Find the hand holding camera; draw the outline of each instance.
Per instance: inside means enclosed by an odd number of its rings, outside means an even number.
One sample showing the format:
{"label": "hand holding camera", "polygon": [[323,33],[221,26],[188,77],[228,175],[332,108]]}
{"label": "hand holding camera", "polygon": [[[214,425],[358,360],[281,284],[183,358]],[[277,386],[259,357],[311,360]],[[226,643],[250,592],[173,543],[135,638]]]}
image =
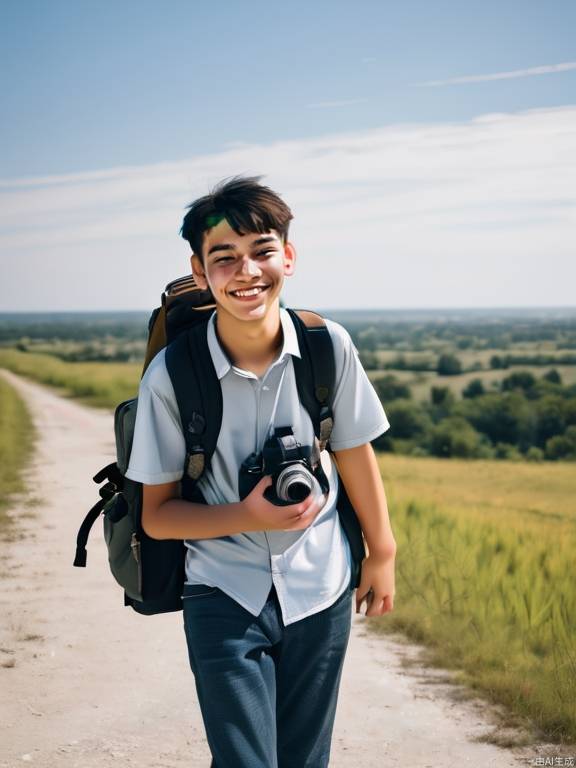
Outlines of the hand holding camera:
{"label": "hand holding camera", "polygon": [[273,483],[271,475],[265,475],[242,502],[249,521],[249,530],[300,530],[309,526],[321,510],[325,503],[327,498],[325,494],[315,495],[311,493],[302,501],[291,504],[279,506],[268,500],[266,493],[272,487]]}
{"label": "hand holding camera", "polygon": [[245,501],[245,508],[252,522],[262,526],[253,530],[297,530],[308,527],[325,503],[328,484],[320,464],[318,451],[312,446],[302,446],[296,440],[291,427],[278,427],[266,442],[261,453],[253,453],[242,463],[239,473],[239,497]]}

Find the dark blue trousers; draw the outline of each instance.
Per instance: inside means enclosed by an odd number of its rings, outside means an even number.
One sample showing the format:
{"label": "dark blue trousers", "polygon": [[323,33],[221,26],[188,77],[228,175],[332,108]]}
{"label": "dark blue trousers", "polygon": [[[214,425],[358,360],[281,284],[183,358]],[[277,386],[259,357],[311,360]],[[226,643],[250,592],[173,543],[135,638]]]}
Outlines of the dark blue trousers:
{"label": "dark blue trousers", "polygon": [[212,768],[324,768],[328,766],[333,726],[343,662],[349,638],[351,621],[351,598],[353,590],[348,589],[330,608],[284,627],[276,593],[273,587],[261,614],[256,618],[220,590],[202,585],[184,585],[184,619],[190,662],[209,744],[213,757]]}

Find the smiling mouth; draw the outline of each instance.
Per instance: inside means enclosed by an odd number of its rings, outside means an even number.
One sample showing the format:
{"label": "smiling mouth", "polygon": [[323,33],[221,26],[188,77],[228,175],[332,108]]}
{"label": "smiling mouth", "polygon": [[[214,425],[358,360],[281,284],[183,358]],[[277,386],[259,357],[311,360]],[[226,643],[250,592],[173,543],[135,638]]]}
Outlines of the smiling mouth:
{"label": "smiling mouth", "polygon": [[248,289],[240,289],[233,291],[228,292],[234,297],[239,298],[252,298],[258,295],[267,290],[269,286],[255,286]]}

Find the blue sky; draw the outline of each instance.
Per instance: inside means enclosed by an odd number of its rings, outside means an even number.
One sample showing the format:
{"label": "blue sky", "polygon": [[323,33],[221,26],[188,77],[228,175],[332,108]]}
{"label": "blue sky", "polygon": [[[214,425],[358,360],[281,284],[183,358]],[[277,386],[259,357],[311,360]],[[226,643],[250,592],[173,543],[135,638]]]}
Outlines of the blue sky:
{"label": "blue sky", "polygon": [[[569,1],[401,2],[197,2],[5,0],[0,5],[0,83],[4,118],[0,122],[1,268],[0,309],[78,309],[145,308],[156,301],[159,286],[187,269],[187,253],[176,235],[184,205],[224,175],[261,172],[286,198],[296,213],[295,228],[314,281],[332,263],[343,267],[352,248],[363,268],[350,277],[352,290],[335,289],[323,306],[358,306],[369,271],[394,277],[394,297],[368,292],[369,306],[510,306],[574,304],[567,282],[575,283],[573,251],[575,143],[572,139],[576,108],[576,3]],[[138,264],[142,271],[139,289],[129,296],[104,290],[94,263],[100,260],[128,276]],[[289,297],[302,304],[318,299],[299,276]],[[63,296],[56,288],[75,274],[88,276],[87,285]],[[24,295],[19,287],[28,273],[34,285]],[[409,286],[408,278],[421,272],[424,282]],[[399,229],[398,221],[412,211],[414,219]],[[505,287],[490,270],[504,270]],[[490,189],[490,165],[498,189]],[[154,258],[160,248],[167,264]],[[553,271],[544,280],[541,266]],[[334,177],[335,164],[346,171]],[[461,163],[452,161],[465,148]],[[50,255],[52,273],[43,261]],[[521,269],[526,279],[513,279]]]}

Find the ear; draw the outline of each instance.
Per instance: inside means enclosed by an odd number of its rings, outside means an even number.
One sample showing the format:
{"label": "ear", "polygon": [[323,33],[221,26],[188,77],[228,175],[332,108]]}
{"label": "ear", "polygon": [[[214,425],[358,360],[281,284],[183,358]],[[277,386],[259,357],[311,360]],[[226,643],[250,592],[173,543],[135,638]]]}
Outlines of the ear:
{"label": "ear", "polygon": [[203,290],[207,290],[208,286],[206,277],[202,263],[201,259],[193,252],[190,260],[192,272],[195,281],[199,288]]}
{"label": "ear", "polygon": [[290,276],[294,273],[295,269],[296,259],[296,250],[291,242],[287,241],[284,245],[284,276]]}

